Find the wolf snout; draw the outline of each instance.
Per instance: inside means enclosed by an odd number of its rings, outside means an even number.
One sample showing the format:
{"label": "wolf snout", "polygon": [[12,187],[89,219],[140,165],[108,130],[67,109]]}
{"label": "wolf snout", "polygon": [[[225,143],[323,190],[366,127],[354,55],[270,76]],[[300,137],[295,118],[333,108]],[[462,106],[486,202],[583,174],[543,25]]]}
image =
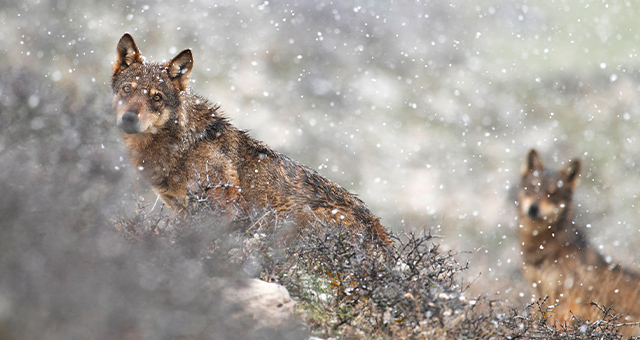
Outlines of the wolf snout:
{"label": "wolf snout", "polygon": [[539,217],[539,207],[537,203],[534,203],[529,207],[528,212],[527,212],[530,217],[535,219]]}
{"label": "wolf snout", "polygon": [[118,123],[118,125],[125,133],[130,134],[134,134],[139,132],[139,122],[137,114],[129,111],[124,113]]}

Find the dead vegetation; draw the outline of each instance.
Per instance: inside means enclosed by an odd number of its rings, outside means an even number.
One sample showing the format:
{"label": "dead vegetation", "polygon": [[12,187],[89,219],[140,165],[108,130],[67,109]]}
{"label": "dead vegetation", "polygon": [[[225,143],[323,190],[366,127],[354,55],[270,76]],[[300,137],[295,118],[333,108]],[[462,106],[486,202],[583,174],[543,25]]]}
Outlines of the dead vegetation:
{"label": "dead vegetation", "polygon": [[[315,336],[325,338],[364,339],[620,339],[618,332],[621,325],[613,309],[599,306],[603,317],[595,322],[584,322],[576,318],[571,324],[553,325],[548,320],[554,309],[543,299],[526,306],[511,306],[486,296],[472,297],[465,295],[466,286],[458,280],[458,274],[468,267],[456,261],[456,253],[439,251],[437,237],[428,233],[421,235],[406,234],[394,237],[395,248],[387,254],[373,254],[362,248],[356,240],[344,234],[340,227],[326,227],[322,233],[310,232],[291,239],[291,221],[278,219],[273,210],[255,211],[252,215],[223,226],[218,220],[221,214],[206,208],[192,213],[188,219],[147,216],[142,208],[132,217],[120,220],[115,224],[124,235],[135,243],[150,238],[166,239],[172,247],[187,247],[194,258],[199,258],[212,273],[232,275],[240,268],[241,273],[284,285],[298,303],[296,323],[304,326]],[[233,270],[220,268],[221,263],[232,264]]]}

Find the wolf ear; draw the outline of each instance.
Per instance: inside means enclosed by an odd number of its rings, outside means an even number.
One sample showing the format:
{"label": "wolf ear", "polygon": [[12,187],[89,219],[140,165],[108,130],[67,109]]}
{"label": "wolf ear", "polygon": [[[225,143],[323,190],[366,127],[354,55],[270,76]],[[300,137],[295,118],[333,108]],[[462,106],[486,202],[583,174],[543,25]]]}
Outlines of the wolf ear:
{"label": "wolf ear", "polygon": [[562,170],[563,176],[566,180],[567,184],[569,184],[572,189],[578,186],[578,181],[581,168],[581,164],[580,160],[576,159],[577,160],[572,160],[568,166]]}
{"label": "wolf ear", "polygon": [[531,149],[527,156],[524,164],[522,170],[522,175],[524,176],[535,171],[541,173],[544,168],[543,163],[538,153],[535,149]]}
{"label": "wolf ear", "polygon": [[171,80],[174,85],[179,91],[183,91],[187,89],[190,73],[192,69],[193,65],[193,59],[192,54],[190,48],[181,52],[168,63],[165,68]]}
{"label": "wolf ear", "polygon": [[113,73],[116,74],[124,70],[134,63],[142,63],[142,59],[139,51],[133,39],[129,33],[125,33],[121,38],[118,43],[116,53],[116,59],[114,63],[113,69]]}

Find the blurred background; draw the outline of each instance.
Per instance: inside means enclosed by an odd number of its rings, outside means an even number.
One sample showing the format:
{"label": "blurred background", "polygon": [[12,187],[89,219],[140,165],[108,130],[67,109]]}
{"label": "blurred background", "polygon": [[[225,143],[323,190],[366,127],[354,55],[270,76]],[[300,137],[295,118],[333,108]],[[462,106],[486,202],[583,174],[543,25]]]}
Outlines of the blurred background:
{"label": "blurred background", "polygon": [[[77,250],[77,232],[94,228],[93,235],[104,235],[111,219],[133,213],[139,200],[149,209],[157,197],[129,166],[110,106],[109,80],[117,42],[124,32],[131,33],[146,60],[164,61],[190,47],[195,58],[191,84],[194,91],[218,103],[237,127],[358,194],[393,232],[431,232],[441,236],[442,247],[460,252],[460,261],[469,261],[469,269],[462,274],[471,295],[483,294],[503,298],[518,306],[532,300],[528,284],[521,282],[514,189],[525,154],[531,148],[539,149],[547,166],[558,167],[575,157],[583,160],[582,182],[576,194],[578,218],[592,244],[609,257],[639,270],[640,216],[640,152],[638,145],[640,111],[639,4],[621,0],[599,1],[573,0],[538,2],[504,0],[450,1],[190,1],[179,4],[156,1],[141,1],[5,0],[0,5],[0,209],[3,230],[0,239],[0,270],[13,274],[0,278],[0,319],[8,317],[23,299],[47,294],[47,278],[36,275],[54,253],[61,261],[55,272],[64,271],[67,257],[99,251],[97,259],[111,256],[113,238],[89,238],[105,248]],[[17,288],[29,281],[32,288]]]}

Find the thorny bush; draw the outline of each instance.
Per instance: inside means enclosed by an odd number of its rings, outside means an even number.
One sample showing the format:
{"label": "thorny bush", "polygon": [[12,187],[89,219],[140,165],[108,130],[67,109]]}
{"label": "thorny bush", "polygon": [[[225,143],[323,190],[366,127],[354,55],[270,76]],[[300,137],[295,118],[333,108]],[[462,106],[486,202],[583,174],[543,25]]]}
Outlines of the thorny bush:
{"label": "thorny bush", "polygon": [[[294,224],[286,218],[280,218],[270,209],[254,212],[229,222],[228,217],[207,207],[204,201],[190,209],[189,218],[142,216],[144,209],[132,218],[119,220],[116,226],[128,239],[165,238],[211,268],[210,272],[247,275],[283,284],[298,303],[298,321],[306,326],[316,336],[363,339],[375,338],[484,339],[621,339],[616,330],[619,325],[612,310],[601,307],[602,319],[589,323],[576,319],[573,324],[551,325],[546,319],[552,311],[542,299],[521,309],[486,297],[468,298],[465,294],[466,287],[455,276],[469,265],[458,263],[454,252],[440,252],[436,236],[427,233],[423,235],[407,234],[394,236],[394,247],[387,252],[373,252],[360,246],[360,242],[344,232],[340,226],[324,226],[320,228],[309,228],[310,232],[297,232]],[[188,250],[180,244],[189,244]],[[211,228],[219,230],[211,234]]]}

